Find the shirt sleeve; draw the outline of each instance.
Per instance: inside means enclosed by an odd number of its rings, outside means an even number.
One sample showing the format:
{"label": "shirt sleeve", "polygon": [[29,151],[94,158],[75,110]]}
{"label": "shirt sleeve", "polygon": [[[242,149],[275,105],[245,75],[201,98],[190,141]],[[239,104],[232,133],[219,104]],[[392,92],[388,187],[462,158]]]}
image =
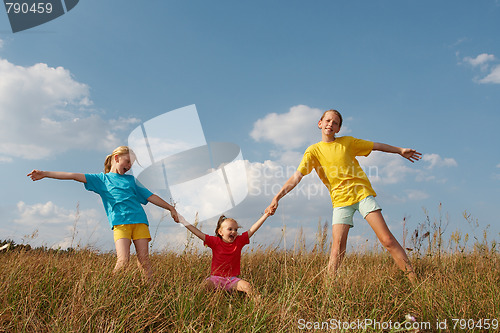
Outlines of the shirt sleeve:
{"label": "shirt sleeve", "polygon": [[298,168],[297,169],[303,176],[308,175],[314,168],[317,164],[317,160],[310,151],[309,147],[305,152],[303,156],[302,160]]}
{"label": "shirt sleeve", "polygon": [[102,179],[100,178],[100,174],[85,174],[86,182],[84,185],[85,189],[99,194],[102,190],[104,186]]}
{"label": "shirt sleeve", "polygon": [[240,237],[241,237],[241,242],[242,246],[249,244],[249,239],[248,232],[244,232]]}
{"label": "shirt sleeve", "polygon": [[371,141],[354,138],[352,143],[351,148],[354,154],[354,156],[367,156],[372,152],[374,144],[375,143]]}
{"label": "shirt sleeve", "polygon": [[209,247],[212,248],[215,240],[214,238],[217,236],[211,236],[206,234],[205,237],[204,245]]}
{"label": "shirt sleeve", "polygon": [[135,181],[136,185],[137,192],[138,194],[138,198],[140,203],[145,205],[149,202],[148,199],[153,193],[149,190],[136,179]]}

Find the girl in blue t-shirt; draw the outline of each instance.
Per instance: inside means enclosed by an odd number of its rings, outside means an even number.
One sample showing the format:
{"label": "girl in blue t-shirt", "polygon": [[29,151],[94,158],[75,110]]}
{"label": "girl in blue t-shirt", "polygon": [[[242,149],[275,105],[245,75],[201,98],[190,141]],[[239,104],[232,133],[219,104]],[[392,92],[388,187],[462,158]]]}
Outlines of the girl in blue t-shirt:
{"label": "girl in blue t-shirt", "polygon": [[116,272],[128,264],[130,256],[130,246],[133,241],[136,250],[139,267],[150,280],[152,272],[149,256],[149,248],[148,244],[151,239],[148,226],[147,216],[142,206],[150,202],[162,208],[169,210],[173,219],[179,223],[177,212],[174,207],[144,187],[131,175],[125,174],[131,167],[135,160],[134,152],[126,146],[120,146],[114,150],[112,154],[108,155],[104,164],[104,173],[96,174],[90,174],[33,170],[28,176],[34,181],[46,178],[65,180],[73,180],[83,183],[86,189],[100,195],[107,215],[110,226],[113,231],[117,255],[117,260],[114,270]]}

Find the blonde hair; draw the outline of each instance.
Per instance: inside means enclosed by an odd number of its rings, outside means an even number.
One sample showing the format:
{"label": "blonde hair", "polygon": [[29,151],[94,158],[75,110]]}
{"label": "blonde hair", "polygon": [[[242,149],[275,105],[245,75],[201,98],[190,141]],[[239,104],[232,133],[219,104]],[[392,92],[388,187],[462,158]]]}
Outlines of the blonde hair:
{"label": "blonde hair", "polygon": [[221,215],[217,223],[216,230],[215,228],[215,233],[217,237],[222,238],[222,237],[218,232],[221,227],[223,222],[227,220],[234,221],[238,226],[238,228],[240,228],[239,223],[238,225],[237,221],[232,218],[228,218],[224,215]]}
{"label": "blonde hair", "polygon": [[342,125],[343,118],[342,117],[342,116],[339,111],[338,111],[334,109],[330,109],[330,110],[325,111],[322,116],[320,120],[324,120],[323,119],[328,112],[332,112],[336,114],[339,118],[340,120],[339,127],[343,126]]}
{"label": "blonde hair", "polygon": [[127,146],[120,146],[113,150],[112,154],[108,155],[105,160],[104,165],[104,173],[109,173],[111,169],[112,163],[114,156],[119,156],[128,154],[132,156],[131,157],[135,156],[134,152]]}

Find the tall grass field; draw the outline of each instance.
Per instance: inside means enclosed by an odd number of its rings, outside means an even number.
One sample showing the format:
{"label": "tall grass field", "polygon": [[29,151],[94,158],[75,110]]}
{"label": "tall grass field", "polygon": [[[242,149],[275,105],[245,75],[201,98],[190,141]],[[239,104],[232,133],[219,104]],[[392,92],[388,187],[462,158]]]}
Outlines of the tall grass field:
{"label": "tall grass field", "polygon": [[412,286],[403,272],[397,269],[390,255],[379,247],[361,252],[347,253],[338,275],[329,284],[325,283],[325,271],[329,253],[326,238],[329,228],[319,225],[318,240],[313,249],[307,250],[299,240],[292,250],[248,246],[242,257],[242,277],[252,283],[261,296],[257,300],[238,293],[208,292],[200,289],[200,284],[209,274],[211,256],[209,252],[187,248],[184,253],[160,252],[151,255],[154,271],[154,282],[144,281],[132,258],[130,267],[115,275],[111,274],[116,260],[114,253],[101,253],[84,248],[68,251],[57,251],[45,249],[10,248],[0,252],[0,332],[496,332],[500,331],[500,257],[496,243],[454,232],[449,240],[443,241],[440,226],[420,234],[417,229],[405,244],[420,281]]}

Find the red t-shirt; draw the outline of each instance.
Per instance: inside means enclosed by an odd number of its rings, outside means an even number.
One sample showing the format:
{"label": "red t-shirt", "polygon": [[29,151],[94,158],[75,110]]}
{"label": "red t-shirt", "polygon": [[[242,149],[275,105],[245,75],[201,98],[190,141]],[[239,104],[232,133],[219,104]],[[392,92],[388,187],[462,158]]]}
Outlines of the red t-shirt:
{"label": "red t-shirt", "polygon": [[249,243],[248,232],[244,232],[242,235],[237,236],[233,243],[226,243],[220,238],[216,236],[205,235],[205,240],[204,244],[211,248],[213,255],[211,267],[211,275],[226,277],[238,276],[240,273],[240,267],[241,251],[244,246]]}

